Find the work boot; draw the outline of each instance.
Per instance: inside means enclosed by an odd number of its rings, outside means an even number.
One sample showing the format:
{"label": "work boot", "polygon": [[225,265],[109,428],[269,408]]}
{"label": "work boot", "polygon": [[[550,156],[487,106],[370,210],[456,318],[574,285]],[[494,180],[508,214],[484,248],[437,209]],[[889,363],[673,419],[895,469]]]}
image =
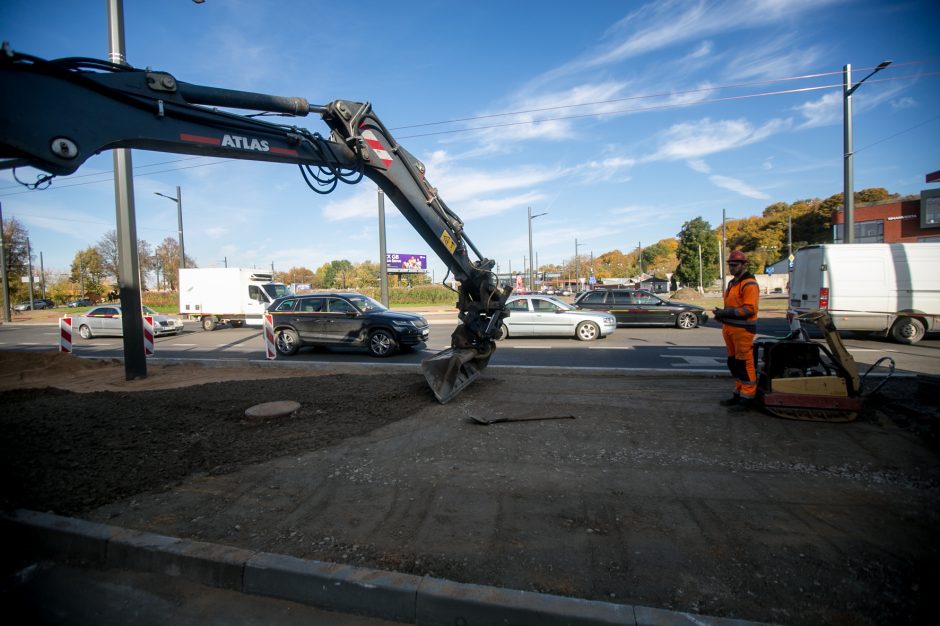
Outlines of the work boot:
{"label": "work boot", "polygon": [[739,404],[740,400],[740,395],[734,394],[732,397],[719,401],[720,406],[729,407]]}
{"label": "work boot", "polygon": [[756,410],[756,404],[753,399],[745,398],[740,398],[738,403],[728,408],[728,413],[741,413]]}

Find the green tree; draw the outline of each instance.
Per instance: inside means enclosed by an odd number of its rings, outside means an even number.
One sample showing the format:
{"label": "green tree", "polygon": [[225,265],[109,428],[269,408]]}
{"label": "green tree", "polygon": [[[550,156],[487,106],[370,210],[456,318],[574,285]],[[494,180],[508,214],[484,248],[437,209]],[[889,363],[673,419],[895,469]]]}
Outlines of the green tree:
{"label": "green tree", "polygon": [[[678,280],[687,285],[698,285],[700,274],[704,286],[718,278],[719,247],[718,242],[709,223],[700,216],[683,224],[681,231],[677,235],[679,242],[676,252],[678,263],[675,273]],[[701,250],[701,264],[699,260],[699,250]]]}

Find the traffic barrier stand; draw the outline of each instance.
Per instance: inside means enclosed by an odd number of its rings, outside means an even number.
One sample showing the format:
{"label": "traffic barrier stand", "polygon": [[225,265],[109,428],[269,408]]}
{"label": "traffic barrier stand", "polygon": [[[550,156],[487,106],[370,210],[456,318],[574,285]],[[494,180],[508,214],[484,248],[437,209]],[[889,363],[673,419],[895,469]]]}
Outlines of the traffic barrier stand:
{"label": "traffic barrier stand", "polygon": [[266,358],[269,360],[275,360],[277,355],[275,345],[273,322],[273,316],[266,312],[263,317],[264,319],[264,334],[266,354]]}
{"label": "traffic barrier stand", "polygon": [[152,356],[154,353],[154,345],[153,316],[143,316],[143,336],[145,356]]}
{"label": "traffic barrier stand", "polygon": [[60,332],[59,351],[65,353],[72,353],[72,317],[62,317],[60,320]]}

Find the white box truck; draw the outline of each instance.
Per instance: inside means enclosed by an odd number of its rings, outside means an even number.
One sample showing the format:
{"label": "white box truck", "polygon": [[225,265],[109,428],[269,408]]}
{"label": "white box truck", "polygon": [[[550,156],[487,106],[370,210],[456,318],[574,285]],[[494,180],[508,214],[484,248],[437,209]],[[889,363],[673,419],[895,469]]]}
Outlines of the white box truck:
{"label": "white box truck", "polygon": [[285,284],[274,282],[272,273],[242,268],[182,268],[179,275],[180,297],[180,315],[187,319],[199,321],[205,330],[214,330],[218,324],[227,322],[235,328],[243,325],[259,326],[263,325],[263,315],[268,306],[275,298],[292,294]]}
{"label": "white box truck", "polygon": [[812,245],[796,251],[789,287],[790,310],[798,313],[827,308],[838,330],[874,332],[888,336],[901,343],[912,344],[923,338],[925,332],[940,331],[940,243],[922,243],[882,244],[873,243]]}

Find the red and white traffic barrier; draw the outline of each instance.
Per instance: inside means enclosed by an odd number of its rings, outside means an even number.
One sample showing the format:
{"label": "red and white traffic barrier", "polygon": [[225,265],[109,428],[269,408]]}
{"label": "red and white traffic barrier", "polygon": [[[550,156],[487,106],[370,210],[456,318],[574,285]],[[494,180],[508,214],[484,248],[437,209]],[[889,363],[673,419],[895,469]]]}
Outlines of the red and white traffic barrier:
{"label": "red and white traffic barrier", "polygon": [[65,353],[72,353],[72,317],[62,317],[60,320],[60,332],[59,351]]}
{"label": "red and white traffic barrier", "polygon": [[276,354],[273,320],[273,316],[268,313],[264,313],[264,334],[266,353],[266,357],[268,360],[272,360],[276,359],[277,353]]}
{"label": "red and white traffic barrier", "polygon": [[154,341],[153,320],[153,316],[143,316],[143,337],[145,356],[152,356],[154,353]]}

